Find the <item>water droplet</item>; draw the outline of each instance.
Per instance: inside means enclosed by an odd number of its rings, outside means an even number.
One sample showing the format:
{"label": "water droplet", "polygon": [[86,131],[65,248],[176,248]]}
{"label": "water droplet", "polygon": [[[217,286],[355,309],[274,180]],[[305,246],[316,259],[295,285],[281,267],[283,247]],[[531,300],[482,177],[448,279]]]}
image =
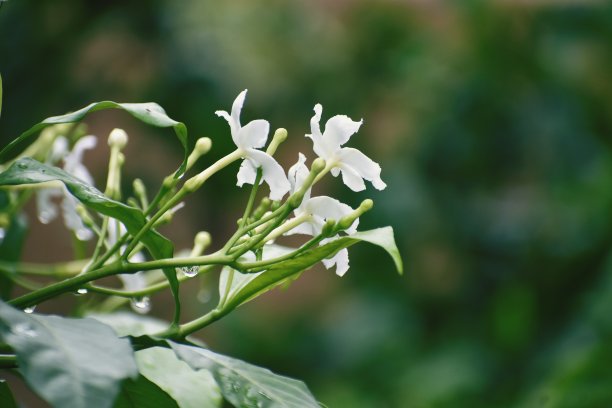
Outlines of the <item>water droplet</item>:
{"label": "water droplet", "polygon": [[151,309],[151,305],[150,298],[145,296],[146,297],[133,298],[131,301],[131,306],[134,311],[141,314],[145,314],[149,312]]}
{"label": "water droplet", "polygon": [[27,167],[27,164],[23,163],[18,163],[17,166],[22,169],[27,169],[28,165]]}
{"label": "water droplet", "polygon": [[36,307],[37,306],[29,306],[31,307],[27,307],[23,309],[24,312],[28,314],[29,314],[33,313]]}
{"label": "water droplet", "polygon": [[196,276],[199,272],[199,266],[186,266],[180,268],[181,272],[187,277],[192,277]]}
{"label": "water droplet", "polygon": [[78,295],[84,295],[88,293],[88,290],[85,288],[79,288],[76,292],[75,294]]}
{"label": "water droplet", "polygon": [[19,336],[35,337],[37,334],[35,330],[27,323],[19,323],[17,324],[11,328],[11,331],[15,334]]}

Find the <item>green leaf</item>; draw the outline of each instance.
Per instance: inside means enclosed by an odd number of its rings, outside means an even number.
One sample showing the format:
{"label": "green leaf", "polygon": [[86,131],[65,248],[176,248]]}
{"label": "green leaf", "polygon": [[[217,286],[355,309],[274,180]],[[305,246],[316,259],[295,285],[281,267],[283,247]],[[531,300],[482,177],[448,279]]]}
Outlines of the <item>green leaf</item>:
{"label": "green leaf", "polygon": [[0,380],[0,402],[2,402],[2,407],[7,408],[18,408],[18,407],[11,391],[8,385],[5,380]]}
{"label": "green leaf", "polygon": [[117,337],[111,328],[93,319],[73,319],[24,313],[0,302],[0,337],[15,350],[19,369],[25,379],[33,389],[55,407],[87,408],[92,407],[110,407],[120,388],[122,379],[137,376],[137,368],[129,341]]}
{"label": "green leaf", "polygon": [[206,370],[194,371],[187,363],[178,359],[175,353],[167,348],[155,347],[136,352],[136,360],[141,374],[157,385],[171,396],[181,408],[216,408],[221,406],[222,400],[220,390],[211,373]]}
{"label": "green leaf", "polygon": [[[29,157],[17,159],[6,171],[0,173],[0,186],[11,185],[33,184],[57,180],[62,182],[73,196],[86,206],[100,213],[116,219],[122,222],[130,234],[135,235],[146,224],[146,219],[141,210],[112,199],[106,196],[94,187],[89,185],[59,168],[41,163]],[[152,229],[142,236],[142,242],[155,259],[172,258],[174,250],[173,243]],[[178,300],[178,289],[179,285],[175,268],[164,268],[163,271],[170,284],[175,300],[176,309],[181,309]]]}
{"label": "green leaf", "polygon": [[224,308],[234,308],[247,301],[281,284],[294,275],[304,271],[323,259],[333,256],[340,250],[360,242],[368,242],[379,246],[386,250],[392,258],[399,274],[403,274],[403,264],[394,239],[393,230],[390,226],[361,232],[340,238],[305,252],[298,256],[271,266],[265,271],[241,286],[240,290],[234,292],[233,297],[225,303]]}
{"label": "green leaf", "polygon": [[112,408],[179,408],[176,402],[165,392],[155,384],[140,374],[136,380],[126,380],[123,384],[121,391]]}
{"label": "green leaf", "polygon": [[107,314],[99,313],[93,313],[86,315],[112,327],[119,337],[132,336],[136,337],[160,332],[164,330],[168,327],[168,323],[162,320],[154,318],[150,316],[137,315],[126,311],[121,311]]}
{"label": "green leaf", "polygon": [[2,106],[3,94],[2,79],[1,74],[0,77],[0,116],[1,118]]}
{"label": "green leaf", "polygon": [[275,374],[266,369],[249,364],[240,360],[221,355],[205,349],[168,342],[179,358],[187,362],[195,370],[210,370],[220,387],[223,397],[236,407],[266,407],[301,408],[314,407],[319,408],[319,405],[303,382]]}
{"label": "green leaf", "polygon": [[35,125],[23,133],[0,151],[0,162],[4,162],[18,147],[25,147],[26,142],[41,130],[50,125],[64,123],[72,123],[81,121],[84,117],[93,112],[106,109],[121,109],[147,124],[154,126],[163,128],[172,127],[176,134],[184,149],[184,160],[175,174],[176,178],[185,172],[187,157],[192,148],[192,143],[189,138],[186,127],[183,123],[175,121],[168,116],[162,107],[155,103],[118,103],[110,101],[103,101],[94,103],[74,112],[58,116],[50,117]]}
{"label": "green leaf", "polygon": [[[4,238],[0,241],[0,260],[4,261],[13,262],[20,260],[23,245],[25,241],[27,230],[27,219],[23,214],[19,214],[12,219],[10,226],[6,229]],[[0,274],[0,299],[9,299],[13,285],[13,281],[8,277]],[[8,271],[9,274],[14,273],[16,271]]]}

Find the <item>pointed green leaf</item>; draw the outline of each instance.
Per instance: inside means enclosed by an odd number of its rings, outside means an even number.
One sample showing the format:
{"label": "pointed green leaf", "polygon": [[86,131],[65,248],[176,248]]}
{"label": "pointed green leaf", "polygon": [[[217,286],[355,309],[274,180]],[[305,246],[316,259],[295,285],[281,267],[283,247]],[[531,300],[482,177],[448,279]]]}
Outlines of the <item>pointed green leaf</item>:
{"label": "pointed green leaf", "polygon": [[[112,199],[106,196],[94,187],[89,185],[59,168],[41,163],[29,157],[17,159],[6,171],[0,173],[0,186],[11,185],[33,184],[51,181],[61,181],[73,196],[85,205],[102,214],[116,219],[122,222],[130,234],[135,235],[146,224],[146,219],[141,210]],[[155,259],[172,258],[174,249],[173,243],[154,230],[149,230],[142,238],[142,242],[150,252]],[[164,268],[163,271],[170,284],[171,289],[176,301],[177,311],[180,306],[178,302],[178,287],[179,283],[174,268]]]}
{"label": "pointed green leaf", "polygon": [[178,358],[174,352],[168,348],[154,347],[136,352],[136,359],[140,373],[158,386],[174,399],[180,408],[217,408],[221,406],[222,399],[219,387],[210,372],[206,370],[195,371],[186,363]]}
{"label": "pointed green leaf", "polygon": [[5,380],[0,380],[0,402],[2,402],[2,407],[7,408],[16,408],[18,407],[11,391],[8,385]]}
{"label": "pointed green leaf", "polygon": [[24,313],[0,302],[0,337],[15,350],[20,371],[33,390],[47,400],[53,407],[71,407],[78,408],[101,407],[110,407],[120,388],[122,379],[137,376],[137,368],[129,341],[117,337],[111,328],[93,319],[75,319]]}
{"label": "pointed green leaf", "polygon": [[206,349],[169,342],[178,357],[188,363],[195,370],[210,370],[220,387],[223,397],[236,407],[297,408],[320,407],[304,383],[297,380],[275,374],[268,370],[239,360],[215,353]]}
{"label": "pointed green leaf", "polygon": [[305,252],[298,256],[271,266],[266,271],[257,274],[256,278],[250,279],[234,294],[233,298],[227,301],[224,308],[234,308],[247,301],[275,287],[295,275],[311,267],[323,259],[333,256],[340,250],[360,242],[367,242],[383,247],[392,258],[399,274],[403,274],[403,264],[394,239],[393,230],[390,226],[361,232],[340,238]]}
{"label": "pointed green leaf", "polygon": [[189,139],[186,127],[183,123],[175,121],[168,116],[162,107],[155,103],[118,103],[110,101],[103,101],[94,103],[74,112],[58,116],[50,117],[35,125],[23,133],[0,151],[0,162],[4,162],[14,151],[20,147],[25,147],[26,143],[37,133],[49,125],[64,123],[72,123],[81,121],[84,117],[93,112],[106,109],[121,109],[147,124],[154,126],[163,128],[172,127],[176,134],[184,149],[184,160],[175,174],[176,178],[185,172],[187,157],[192,148],[192,143]]}
{"label": "pointed green leaf", "polygon": [[121,391],[113,406],[113,408],[179,408],[176,402],[165,392],[159,387],[141,374],[136,380],[126,380],[123,384]]}

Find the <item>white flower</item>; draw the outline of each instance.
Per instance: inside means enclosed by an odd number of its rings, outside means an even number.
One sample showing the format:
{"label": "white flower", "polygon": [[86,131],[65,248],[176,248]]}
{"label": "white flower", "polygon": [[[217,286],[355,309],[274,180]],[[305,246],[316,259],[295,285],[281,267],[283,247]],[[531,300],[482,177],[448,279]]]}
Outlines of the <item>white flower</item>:
{"label": "white flower", "polygon": [[[80,240],[88,240],[92,238],[94,234],[83,223],[76,210],[79,202],[76,198],[69,193],[64,186],[62,189],[54,188],[41,189],[37,194],[38,219],[43,223],[48,223],[57,217],[58,213],[57,207],[53,201],[54,197],[62,197],[61,207],[65,225],[69,229],[73,231]],[[89,135],[81,138],[75,144],[72,151],[68,151],[68,142],[64,137],[60,136],[54,142],[51,153],[46,161],[47,164],[54,164],[63,158],[64,162],[63,169],[68,173],[89,185],[93,185],[94,181],[86,167],[82,163],[84,151],[92,149],[96,146],[97,140],[95,136]]]}
{"label": "white flower", "polygon": [[265,120],[254,120],[242,127],[240,123],[240,115],[245,98],[247,90],[245,90],[238,95],[232,106],[231,115],[225,111],[216,111],[217,115],[226,119],[230,126],[232,139],[240,151],[244,159],[237,175],[237,185],[241,186],[246,183],[252,185],[255,181],[257,168],[262,167],[262,178],[270,186],[270,198],[273,200],[280,200],[290,189],[289,183],[282,168],[271,156],[264,152],[257,150],[265,145],[268,137],[269,129],[269,123]]}
{"label": "white flower", "polygon": [[[337,221],[354,211],[351,207],[337,200],[327,196],[310,197],[310,188],[305,194],[302,202],[299,207],[294,210],[295,218],[305,217],[306,221],[300,224],[286,233],[286,235],[299,234],[314,236],[321,234],[324,225],[327,220],[333,220]],[[298,162],[289,169],[289,181],[291,185],[291,193],[293,193],[301,187],[309,173],[308,169],[305,164],[305,157],[300,152]],[[321,260],[328,270],[336,264],[336,275],[343,276],[349,268],[348,249],[341,249],[336,255],[328,259]],[[358,218],[345,232],[350,235],[356,232],[359,221]],[[322,245],[339,237],[337,236],[320,241]]]}
{"label": "white flower", "polygon": [[342,147],[359,129],[363,121],[356,122],[344,115],[337,115],[329,119],[325,126],[325,131],[321,134],[320,125],[322,106],[318,103],[314,108],[315,114],[311,120],[311,134],[305,135],[312,139],[314,152],[320,157],[325,160],[328,165],[332,165],[331,173],[335,178],[341,171],[344,184],[354,191],[361,191],[365,189],[364,179],[370,181],[379,191],[387,187],[380,177],[381,169],[379,165],[361,152],[355,148]]}

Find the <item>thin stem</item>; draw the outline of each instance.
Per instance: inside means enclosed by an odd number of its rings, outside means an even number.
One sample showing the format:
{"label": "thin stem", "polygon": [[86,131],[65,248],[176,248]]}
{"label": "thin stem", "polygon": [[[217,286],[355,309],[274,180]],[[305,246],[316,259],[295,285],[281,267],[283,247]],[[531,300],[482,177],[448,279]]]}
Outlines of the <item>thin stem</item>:
{"label": "thin stem", "polygon": [[[169,287],[169,282],[166,280],[160,282],[154,283],[147,287],[139,290],[132,291],[110,288],[93,284],[89,284],[85,286],[90,292],[98,293],[128,298],[140,297],[147,296]],[[207,272],[213,269],[215,265],[207,265],[209,266],[202,267],[199,273],[200,274]],[[182,282],[192,278],[185,275],[180,275],[176,278],[181,282]]]}
{"label": "thin stem", "polygon": [[256,177],[245,209],[242,219],[241,226],[239,227],[243,228],[247,223],[248,218],[250,215],[255,199],[261,179],[262,175],[262,169],[261,167],[257,169]]}
{"label": "thin stem", "polygon": [[133,238],[124,253],[124,258],[131,253],[144,234],[148,232],[160,217],[162,217],[167,211],[171,209],[182,200],[184,196],[196,190],[209,178],[217,172],[241,157],[243,151],[237,150],[220,159],[202,172],[187,181],[183,187],[171,198],[166,202],[158,212],[154,214]]}
{"label": "thin stem", "polygon": [[95,280],[121,273],[134,273],[138,271],[157,269],[162,269],[168,267],[195,266],[204,265],[215,265],[220,264],[225,265],[234,263],[234,257],[217,254],[213,254],[198,257],[182,258],[172,258],[162,259],[139,263],[129,263],[125,261],[118,261],[91,271],[86,274],[81,274],[63,281],[55,283],[7,302],[17,308],[23,308],[32,306],[59,295],[60,294],[72,291],[82,287],[87,283]]}

